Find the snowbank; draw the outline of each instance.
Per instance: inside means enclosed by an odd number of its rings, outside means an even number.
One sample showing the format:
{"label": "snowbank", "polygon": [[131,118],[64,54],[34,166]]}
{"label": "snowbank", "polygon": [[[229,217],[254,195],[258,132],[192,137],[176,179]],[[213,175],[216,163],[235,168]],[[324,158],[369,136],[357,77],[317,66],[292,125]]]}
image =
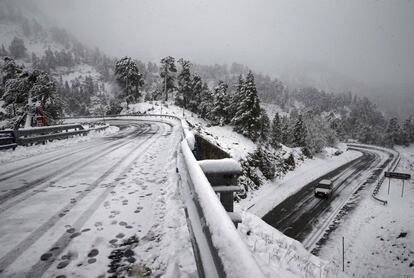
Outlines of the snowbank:
{"label": "snowbank", "polygon": [[347,277],[338,271],[339,267],[333,263],[321,259],[311,254],[303,247],[301,243],[286,236],[263,221],[255,215],[246,212],[241,214],[243,222],[239,226],[239,231],[243,239],[248,245],[251,251],[254,255],[260,266],[270,277],[313,277],[317,278],[330,277]]}

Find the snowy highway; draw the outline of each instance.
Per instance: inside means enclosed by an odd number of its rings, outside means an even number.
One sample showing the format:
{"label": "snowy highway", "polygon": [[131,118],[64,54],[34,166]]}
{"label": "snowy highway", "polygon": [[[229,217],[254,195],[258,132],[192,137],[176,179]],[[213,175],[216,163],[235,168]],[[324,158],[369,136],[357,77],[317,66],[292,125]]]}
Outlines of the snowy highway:
{"label": "snowy highway", "polygon": [[181,136],[179,128],[171,124],[151,121],[113,120],[110,124],[120,126],[120,131],[113,135],[96,139],[1,165],[0,176],[0,259],[0,277],[96,277],[121,276],[131,273],[138,275],[148,274],[159,275],[165,273],[167,267],[171,262],[171,256],[179,252],[182,254],[174,259],[178,261],[191,251],[184,215],[177,191],[176,152]]}
{"label": "snowy highway", "polygon": [[[307,185],[301,190],[288,198],[263,217],[262,219],[288,236],[296,239],[302,242],[307,249],[312,250],[321,239],[332,224],[337,216],[347,203],[357,199],[362,194],[372,191],[363,189],[371,189],[380,171],[379,169],[384,169],[393,158],[392,154],[388,154],[384,152],[368,149],[361,149],[355,149],[362,152],[362,156],[350,162]],[[318,198],[314,196],[313,189],[320,179],[331,179],[334,183],[334,190],[332,196],[328,199]]]}

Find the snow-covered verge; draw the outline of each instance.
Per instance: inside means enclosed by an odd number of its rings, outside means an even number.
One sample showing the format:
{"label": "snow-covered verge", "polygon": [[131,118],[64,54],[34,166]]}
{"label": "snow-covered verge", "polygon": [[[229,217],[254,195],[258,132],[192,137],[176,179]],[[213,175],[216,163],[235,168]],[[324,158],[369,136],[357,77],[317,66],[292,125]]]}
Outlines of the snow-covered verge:
{"label": "snow-covered verge", "polygon": [[166,105],[156,101],[150,101],[136,104],[134,105],[130,105],[130,110],[127,111],[131,113],[135,112],[157,114],[165,114],[177,116],[186,119],[198,133],[207,139],[213,142],[231,155],[234,159],[238,160],[245,157],[256,149],[256,145],[249,139],[233,131],[232,126],[211,126],[204,120],[200,118],[195,114],[187,110],[185,110],[170,103]]}
{"label": "snow-covered verge", "polygon": [[243,220],[238,229],[243,239],[247,244],[261,267],[266,273],[277,273],[278,276],[287,278],[292,277],[313,277],[317,278],[330,277],[347,277],[343,273],[339,272],[339,267],[332,262],[325,261],[311,254],[303,247],[301,243],[286,236],[266,223],[256,216],[250,213],[244,212],[241,214]]}
{"label": "snow-covered verge", "polygon": [[103,130],[94,131],[90,131],[86,136],[75,136],[71,138],[60,140],[55,140],[44,145],[40,144],[31,146],[19,146],[13,151],[12,149],[0,151],[0,163],[5,163],[19,159],[27,158],[33,156],[44,153],[75,145],[83,142],[87,142],[99,137],[107,136],[118,132],[119,128],[115,126],[110,126]]}
{"label": "snow-covered verge", "polygon": [[304,186],[310,182],[317,179],[327,173],[361,156],[362,154],[356,151],[347,151],[338,156],[319,156],[303,161],[301,165],[294,171],[289,172],[284,176],[282,178],[267,182],[261,186],[258,190],[251,192],[246,199],[242,199],[239,203],[236,204],[236,210],[241,211],[246,210],[260,217],[262,217],[268,212],[288,197],[299,191]]}
{"label": "snow-covered verge", "polygon": [[[321,249],[319,253],[322,258],[331,259],[337,263],[342,260],[342,251],[340,246],[341,238],[345,237],[345,272],[351,276],[362,277],[414,277],[414,184],[413,179],[405,182],[403,198],[401,195],[402,191],[402,181],[393,179],[390,182],[390,191],[388,195],[388,179],[386,179],[377,196],[388,201],[387,205],[383,206],[371,198],[364,198],[352,213],[342,219],[342,224],[334,231],[330,235],[326,243]],[[401,160],[395,171],[414,175],[414,144],[407,148],[397,147],[396,149],[400,152]]]}

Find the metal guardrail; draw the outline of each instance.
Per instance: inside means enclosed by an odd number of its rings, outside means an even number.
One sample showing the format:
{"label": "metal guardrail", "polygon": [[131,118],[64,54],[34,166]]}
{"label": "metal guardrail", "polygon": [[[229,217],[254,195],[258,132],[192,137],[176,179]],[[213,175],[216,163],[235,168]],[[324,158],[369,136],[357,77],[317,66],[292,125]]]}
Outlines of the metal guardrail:
{"label": "metal guardrail", "polygon": [[17,147],[16,138],[15,134],[13,130],[2,130],[4,131],[0,131],[0,150],[8,149],[12,148],[13,150]]}
{"label": "metal guardrail", "polygon": [[24,129],[20,129],[15,131],[17,139],[16,140],[18,145],[28,145],[36,143],[46,143],[48,140],[61,139],[67,138],[71,136],[78,135],[85,135],[91,130],[85,130],[82,125],[78,124],[70,124],[68,125],[59,125],[53,126],[37,127]]}
{"label": "metal guardrail", "polygon": [[[94,130],[97,131],[106,129],[109,125],[106,125],[88,129],[84,129],[84,127],[80,124],[69,124],[67,125],[61,125],[29,128],[25,129],[1,131],[0,132],[0,150],[3,149],[13,148],[13,150],[19,145],[29,145],[37,143],[45,143],[50,140],[59,139],[63,139],[68,138],[72,136],[79,135],[87,135],[89,132]],[[7,134],[9,133],[13,134],[13,136],[1,136],[3,134]]]}
{"label": "metal guardrail", "polygon": [[[259,278],[265,276],[261,270],[247,246],[242,240],[229,215],[225,210],[204,173],[195,159],[192,149],[195,139],[188,138],[191,134],[182,119],[174,115],[162,114],[130,114],[126,115],[108,115],[104,116],[72,117],[65,119],[71,119],[94,118],[104,119],[128,117],[155,117],[168,118],[180,121],[185,139],[181,143],[181,152],[184,159],[185,173],[179,173],[183,180],[185,175],[186,194],[190,196],[187,200],[185,211],[186,216],[199,276],[203,277],[231,277],[246,278],[255,277]],[[223,241],[225,246],[231,246],[231,250],[223,247]]]}
{"label": "metal guardrail", "polygon": [[[185,185],[189,194],[183,198],[189,202],[187,213],[189,216],[187,221],[192,232],[192,241],[195,251],[198,273],[200,277],[237,277],[241,278],[260,277],[265,277],[265,276],[253,256],[251,252],[241,238],[239,233],[235,227],[235,224],[217,196],[209,180],[205,174],[194,156],[192,147],[195,139],[185,126],[183,126],[185,137],[181,144],[181,150],[183,159],[186,166],[185,173],[181,173],[182,179],[185,179]],[[200,246],[204,247],[202,250]]]}
{"label": "metal guardrail", "polygon": [[[383,174],[385,170],[384,169],[381,173],[382,177],[380,178],[373,191],[372,194],[373,199],[374,199],[384,205],[387,205],[388,202],[377,197],[377,195],[380,190],[385,178]],[[370,149],[386,151],[390,153],[391,149],[387,149],[383,147],[375,146],[371,145],[355,144],[347,144],[350,146],[366,148]],[[397,167],[400,160],[400,153],[397,151],[393,150],[397,155],[393,162],[389,165],[388,170],[389,171],[393,171]]]}

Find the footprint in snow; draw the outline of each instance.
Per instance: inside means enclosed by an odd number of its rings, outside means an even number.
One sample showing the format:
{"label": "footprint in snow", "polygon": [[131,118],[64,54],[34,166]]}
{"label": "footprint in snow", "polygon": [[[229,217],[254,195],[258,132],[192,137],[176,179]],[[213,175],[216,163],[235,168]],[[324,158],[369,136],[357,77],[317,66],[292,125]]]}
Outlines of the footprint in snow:
{"label": "footprint in snow", "polygon": [[99,250],[97,249],[92,249],[88,254],[87,256],[90,258],[95,257],[99,254]]}

